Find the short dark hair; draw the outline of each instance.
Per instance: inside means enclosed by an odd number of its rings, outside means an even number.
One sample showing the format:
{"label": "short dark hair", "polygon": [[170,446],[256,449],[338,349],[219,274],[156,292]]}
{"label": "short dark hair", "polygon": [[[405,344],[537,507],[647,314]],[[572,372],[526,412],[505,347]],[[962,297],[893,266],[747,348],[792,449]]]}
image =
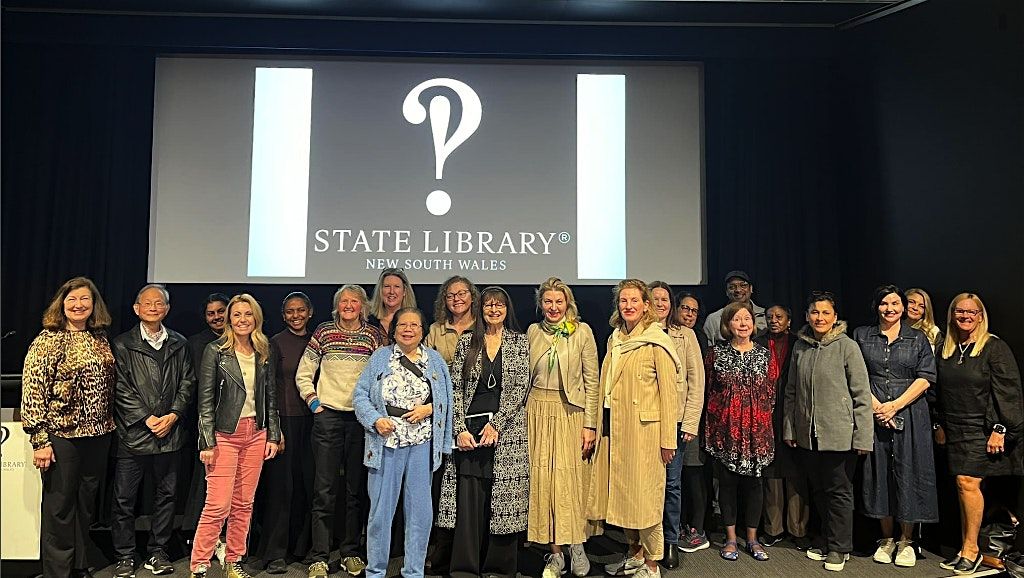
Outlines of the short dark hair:
{"label": "short dark hair", "polygon": [[816,290],[811,292],[808,297],[806,303],[806,310],[809,310],[814,303],[825,301],[829,302],[832,306],[838,318],[839,314],[839,309],[837,305],[837,301],[835,296],[832,292]]}
{"label": "short dark hair", "polygon": [[402,307],[395,312],[390,321],[387,333],[388,338],[390,343],[395,343],[395,336],[398,320],[403,314],[410,313],[415,313],[420,317],[421,331],[421,342],[428,328],[427,319],[424,312],[417,307]]}
{"label": "short dark hair", "polygon": [[907,319],[907,295],[897,286],[892,284],[888,284],[877,287],[874,292],[871,308],[871,312],[876,318],[878,315],[878,308],[886,297],[891,294],[896,294],[900,299],[903,306],[903,313],[901,319]]}
{"label": "short dark hair", "polygon": [[786,314],[789,319],[792,320],[793,316],[791,309],[789,306],[779,303],[773,303],[765,308],[765,312],[767,316],[767,312],[774,308],[778,308],[783,310]]}

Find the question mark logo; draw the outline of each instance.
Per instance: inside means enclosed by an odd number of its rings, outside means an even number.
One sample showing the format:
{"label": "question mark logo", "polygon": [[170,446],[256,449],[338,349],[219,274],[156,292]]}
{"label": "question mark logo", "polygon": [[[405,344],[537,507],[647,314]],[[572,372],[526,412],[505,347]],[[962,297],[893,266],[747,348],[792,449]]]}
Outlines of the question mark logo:
{"label": "question mark logo", "polygon": [[[437,95],[430,99],[429,108],[429,116],[435,156],[435,180],[442,179],[445,162],[452,152],[467,140],[479,127],[482,114],[482,105],[476,92],[469,86],[461,81],[449,78],[435,78],[421,83],[412,89],[405,97],[402,108],[405,119],[412,124],[421,124],[427,117],[427,110],[418,100],[425,89],[436,87],[447,87],[454,91],[461,101],[462,114],[457,127],[448,139],[448,134],[451,112],[451,102],[447,96]],[[427,196],[426,205],[429,212],[437,216],[445,215],[451,209],[451,196],[443,190],[434,190]]]}

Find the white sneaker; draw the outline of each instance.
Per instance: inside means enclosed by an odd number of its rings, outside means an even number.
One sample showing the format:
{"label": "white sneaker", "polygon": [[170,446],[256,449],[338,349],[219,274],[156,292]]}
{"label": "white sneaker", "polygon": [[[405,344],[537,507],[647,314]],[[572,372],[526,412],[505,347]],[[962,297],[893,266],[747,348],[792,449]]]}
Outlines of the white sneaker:
{"label": "white sneaker", "polygon": [[588,575],[591,568],[591,564],[582,544],[572,544],[569,549],[570,565],[573,576],[580,578]]}
{"label": "white sneaker", "polygon": [[893,560],[895,565],[899,567],[915,567],[917,558],[916,552],[911,542],[900,540],[896,546],[896,555]]}
{"label": "white sneaker", "polygon": [[542,578],[558,578],[566,573],[565,561],[562,553],[552,553],[545,555],[545,565],[542,574]]}
{"label": "white sneaker", "polygon": [[627,555],[621,560],[617,562],[605,565],[605,573],[612,576],[630,576],[636,574],[641,568],[645,566],[644,559]]}
{"label": "white sneaker", "polygon": [[641,563],[641,568],[636,571],[634,575],[635,578],[661,578],[660,569],[660,565],[656,565],[654,570],[651,570],[649,566],[645,563]]}
{"label": "white sneaker", "polygon": [[872,558],[876,563],[888,564],[893,562],[893,556],[896,551],[896,544],[893,538],[886,538],[879,541],[878,546]]}

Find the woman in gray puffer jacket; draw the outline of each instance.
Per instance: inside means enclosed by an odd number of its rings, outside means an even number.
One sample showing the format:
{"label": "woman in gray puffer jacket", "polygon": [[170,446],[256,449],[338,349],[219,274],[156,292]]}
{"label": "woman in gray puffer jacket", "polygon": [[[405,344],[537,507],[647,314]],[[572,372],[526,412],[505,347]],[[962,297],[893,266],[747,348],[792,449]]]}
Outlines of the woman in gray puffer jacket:
{"label": "woman in gray puffer jacket", "polygon": [[858,455],[870,452],[873,445],[873,427],[870,386],[866,366],[858,344],[845,334],[847,324],[837,320],[835,297],[829,292],[814,292],[810,296],[806,313],[807,325],[800,330],[793,351],[784,400],[783,439],[790,447],[799,448],[797,459],[809,476],[813,497],[822,516],[822,527],[826,543],[823,548],[810,548],[806,554],[809,559],[824,561],[826,570],[842,571],[852,549],[854,499],[852,482]]}

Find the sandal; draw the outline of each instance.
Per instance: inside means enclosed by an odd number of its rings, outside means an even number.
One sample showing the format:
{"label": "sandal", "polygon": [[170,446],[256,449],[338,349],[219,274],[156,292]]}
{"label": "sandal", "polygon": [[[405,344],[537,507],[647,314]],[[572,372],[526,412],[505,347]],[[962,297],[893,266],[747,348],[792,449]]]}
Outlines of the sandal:
{"label": "sandal", "polygon": [[746,543],[747,552],[756,560],[761,562],[769,560],[769,556],[763,547],[761,543],[756,540],[748,540]]}
{"label": "sandal", "polygon": [[[720,550],[720,556],[724,559],[730,561],[735,561],[739,559],[739,554],[736,541],[726,541],[723,546]],[[733,549],[730,552],[727,548],[731,545]]]}

